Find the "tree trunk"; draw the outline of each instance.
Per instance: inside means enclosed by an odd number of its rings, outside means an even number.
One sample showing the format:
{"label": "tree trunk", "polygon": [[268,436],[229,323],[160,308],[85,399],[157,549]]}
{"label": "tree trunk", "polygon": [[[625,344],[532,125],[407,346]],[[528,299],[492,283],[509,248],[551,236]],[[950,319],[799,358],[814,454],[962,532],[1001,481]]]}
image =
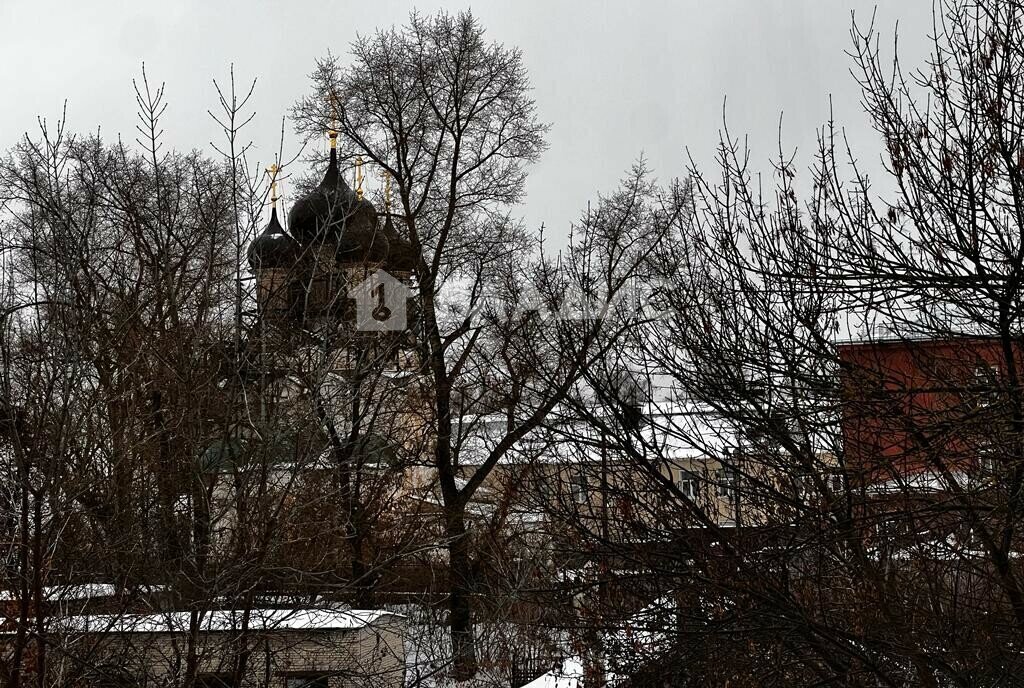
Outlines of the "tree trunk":
{"label": "tree trunk", "polygon": [[446,517],[446,534],[448,538],[448,546],[450,573],[449,588],[449,609],[453,656],[453,676],[456,681],[470,679],[476,674],[477,666],[471,609],[471,595],[473,591],[473,577],[469,546],[462,507],[449,508]]}
{"label": "tree trunk", "polygon": [[361,523],[352,527],[351,538],[351,569],[352,577],[355,587],[355,606],[364,609],[374,609],[376,605],[376,577],[372,571],[370,566],[366,561],[365,530]]}

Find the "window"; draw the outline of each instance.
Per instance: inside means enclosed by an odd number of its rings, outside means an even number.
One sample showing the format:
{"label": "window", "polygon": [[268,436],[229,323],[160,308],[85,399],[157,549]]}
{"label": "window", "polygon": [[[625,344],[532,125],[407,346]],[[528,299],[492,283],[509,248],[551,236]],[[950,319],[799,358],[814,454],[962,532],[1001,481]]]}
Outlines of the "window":
{"label": "window", "polygon": [[525,477],[532,486],[533,491],[543,500],[547,502],[551,500],[557,499],[557,476],[554,476],[548,471],[535,468],[532,472]]}
{"label": "window", "polygon": [[835,493],[841,493],[845,492],[843,475],[839,474],[831,474],[831,490]]}
{"label": "window", "polygon": [[587,476],[582,470],[576,472],[571,476],[570,485],[572,496],[576,503],[582,504],[588,502],[588,496],[589,488]]}
{"label": "window", "polygon": [[980,405],[988,405],[996,403],[999,397],[1000,370],[998,366],[989,364],[985,362],[980,362],[975,365],[973,383],[976,390],[978,400]]}
{"label": "window", "polygon": [[999,463],[997,458],[992,451],[982,447],[978,454],[978,466],[982,476],[992,476],[996,474],[999,468]]}
{"label": "window", "polygon": [[290,675],[285,678],[285,688],[329,688],[329,674],[303,674],[301,675]]}
{"label": "window", "polygon": [[191,495],[187,493],[177,494],[174,499],[173,506],[174,514],[180,518],[186,518],[192,516],[191,501]]}
{"label": "window", "polygon": [[678,488],[689,500],[696,500],[699,496],[699,492],[700,488],[697,474],[689,470],[681,469],[678,476],[677,483]]}
{"label": "window", "polygon": [[795,492],[797,498],[803,498],[815,494],[817,490],[813,474],[808,473],[799,473],[794,476]]}
{"label": "window", "polygon": [[195,688],[236,688],[236,684],[233,675],[229,674],[201,674],[196,677],[194,684]]}
{"label": "window", "polygon": [[723,467],[716,471],[717,492],[718,496],[725,497],[734,497],[737,478],[735,469],[728,467]]}
{"label": "window", "polygon": [[102,664],[96,666],[85,674],[82,685],[92,688],[134,688],[144,684],[138,677],[134,676],[118,666],[113,664]]}

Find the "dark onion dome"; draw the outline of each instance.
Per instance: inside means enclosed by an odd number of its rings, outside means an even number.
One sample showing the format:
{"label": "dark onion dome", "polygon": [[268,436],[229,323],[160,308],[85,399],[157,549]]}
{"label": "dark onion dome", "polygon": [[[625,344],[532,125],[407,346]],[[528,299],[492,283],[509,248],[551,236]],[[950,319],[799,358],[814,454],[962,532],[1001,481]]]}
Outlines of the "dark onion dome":
{"label": "dark onion dome", "polygon": [[306,245],[327,240],[335,241],[343,228],[345,219],[351,214],[358,200],[356,193],[347,185],[338,169],[336,150],[332,148],[330,154],[330,164],[320,184],[309,193],[296,200],[289,213],[289,226],[295,238],[301,243]]}
{"label": "dark onion dome", "polygon": [[301,252],[301,247],[296,240],[287,234],[278,219],[276,207],[274,207],[268,224],[261,234],[256,237],[250,245],[247,255],[250,265],[255,269],[289,267],[295,263]]}
{"label": "dark onion dome", "polygon": [[341,233],[337,240],[337,260],[341,262],[366,262],[371,263],[384,262],[389,254],[389,240],[379,228],[377,211],[370,201],[358,198],[341,226]]}
{"label": "dark onion dome", "polygon": [[412,272],[418,263],[414,249],[410,241],[401,236],[396,229],[392,219],[392,215],[387,213],[382,233],[387,238],[389,245],[389,251],[386,263],[388,269],[396,271],[403,271]]}
{"label": "dark onion dome", "polygon": [[359,197],[348,185],[339,171],[336,150],[332,148],[328,168],[321,183],[313,190],[296,201],[289,214],[289,226],[296,239],[304,245],[329,243],[335,245],[337,261],[342,262],[383,262],[388,254],[388,240],[378,228],[378,215],[372,203]]}

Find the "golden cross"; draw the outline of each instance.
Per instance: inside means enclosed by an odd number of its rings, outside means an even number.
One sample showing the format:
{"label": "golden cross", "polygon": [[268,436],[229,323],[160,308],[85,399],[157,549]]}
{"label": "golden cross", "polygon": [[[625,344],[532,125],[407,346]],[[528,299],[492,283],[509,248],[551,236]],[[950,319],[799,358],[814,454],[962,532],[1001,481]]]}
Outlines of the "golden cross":
{"label": "golden cross", "polygon": [[276,177],[280,167],[275,163],[266,168],[266,172],[270,175],[271,181],[271,199],[272,207],[276,207],[276,203],[278,199],[277,192],[277,182]]}
{"label": "golden cross", "polygon": [[355,166],[355,179],[357,198],[362,201],[363,197],[363,190],[362,186],[363,182],[363,176],[362,169],[363,161],[361,156],[357,156]]}
{"label": "golden cross", "polygon": [[338,134],[338,124],[339,120],[338,113],[338,99],[336,93],[332,90],[329,96],[329,99],[332,111],[331,124],[328,130],[328,134],[330,141],[330,147],[335,150]]}

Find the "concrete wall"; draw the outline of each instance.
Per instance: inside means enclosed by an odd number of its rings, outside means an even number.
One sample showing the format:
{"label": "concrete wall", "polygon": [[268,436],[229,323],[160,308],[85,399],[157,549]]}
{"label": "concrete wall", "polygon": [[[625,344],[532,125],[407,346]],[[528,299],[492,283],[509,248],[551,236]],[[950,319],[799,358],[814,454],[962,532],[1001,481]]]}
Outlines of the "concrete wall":
{"label": "concrete wall", "polygon": [[247,666],[240,688],[286,688],[288,677],[328,674],[328,688],[401,688],[404,683],[404,649],[399,618],[385,617],[370,626],[356,629],[252,631],[245,636],[231,632],[200,632],[195,643],[190,643],[188,633],[107,633],[73,634],[52,638],[48,664],[54,685],[116,686],[125,681],[135,686],[182,686],[186,675],[190,655],[194,655],[198,677],[231,676],[239,649],[246,647],[249,651]]}

